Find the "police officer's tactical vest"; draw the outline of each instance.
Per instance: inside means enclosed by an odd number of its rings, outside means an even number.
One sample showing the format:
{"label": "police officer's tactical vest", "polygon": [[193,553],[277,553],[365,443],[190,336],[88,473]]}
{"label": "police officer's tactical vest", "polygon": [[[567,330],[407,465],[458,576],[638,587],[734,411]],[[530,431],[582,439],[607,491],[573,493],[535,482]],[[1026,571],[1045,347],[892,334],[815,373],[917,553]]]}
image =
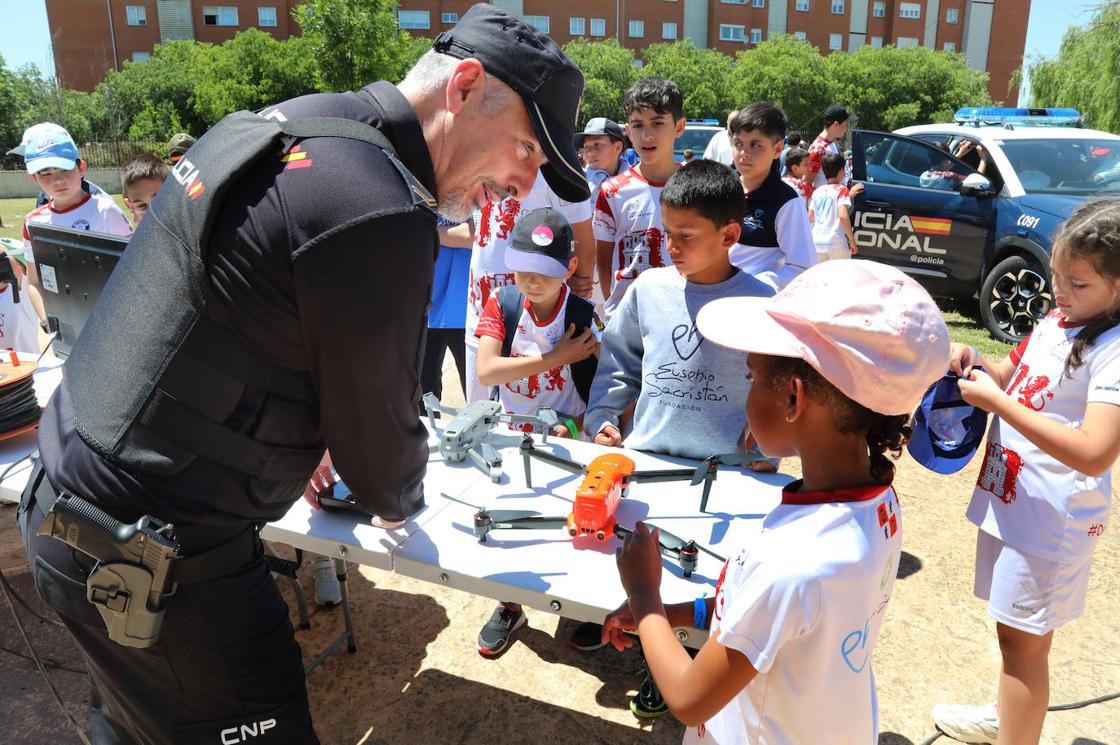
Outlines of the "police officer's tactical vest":
{"label": "police officer's tactical vest", "polygon": [[197,457],[209,459],[256,480],[279,481],[307,479],[324,454],[321,441],[294,448],[254,440],[251,426],[230,426],[230,419],[249,386],[264,393],[264,406],[282,407],[284,414],[306,414],[306,421],[319,421],[318,400],[308,371],[281,367],[249,351],[229,330],[208,317],[207,249],[213,224],[228,189],[258,161],[288,148],[300,138],[327,136],[365,141],[381,148],[409,186],[416,204],[425,206],[435,220],[434,199],[397,158],[393,146],[376,128],[360,122],[337,118],[308,118],[279,122],[247,111],[228,115],[204,135],[179,162],[123,254],[67,362],[63,390],[69,401],[75,427],[84,442],[102,457],[130,471],[163,476],[177,474]]}

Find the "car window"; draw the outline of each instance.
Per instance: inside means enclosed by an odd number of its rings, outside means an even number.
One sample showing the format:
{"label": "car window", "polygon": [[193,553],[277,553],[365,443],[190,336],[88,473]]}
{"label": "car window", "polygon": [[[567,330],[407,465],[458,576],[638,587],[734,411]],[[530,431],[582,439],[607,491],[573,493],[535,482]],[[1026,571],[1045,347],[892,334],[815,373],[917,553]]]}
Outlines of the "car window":
{"label": "car window", "polygon": [[862,144],[865,154],[867,181],[876,183],[950,191],[958,190],[965,177],[974,171],[944,150],[929,144],[884,133],[867,132],[862,134]]}
{"label": "car window", "polygon": [[1003,151],[1016,173],[1025,191],[1029,193],[1113,194],[1120,192],[1120,140],[1085,139],[1018,140],[1004,140]]}
{"label": "car window", "polygon": [[697,158],[701,157],[714,134],[720,130],[717,128],[693,129],[686,127],[685,131],[675,142],[673,151],[680,152],[686,149],[691,149]]}

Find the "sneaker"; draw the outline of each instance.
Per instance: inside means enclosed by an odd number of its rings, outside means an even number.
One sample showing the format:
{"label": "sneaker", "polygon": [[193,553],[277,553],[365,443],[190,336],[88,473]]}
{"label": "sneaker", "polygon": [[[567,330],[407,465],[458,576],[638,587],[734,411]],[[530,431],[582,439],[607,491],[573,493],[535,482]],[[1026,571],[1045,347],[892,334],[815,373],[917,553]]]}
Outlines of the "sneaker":
{"label": "sneaker", "polygon": [[329,557],[320,555],[313,558],[310,565],[315,589],[315,601],[320,606],[334,606],[341,603],[341,587],[338,579],[333,560]]}
{"label": "sneaker", "polygon": [[931,712],[936,728],[946,736],[964,743],[993,744],[998,740],[999,721],[995,702],[982,706],[942,704],[934,706]]}
{"label": "sneaker", "polygon": [[584,622],[574,631],[569,641],[569,646],[573,649],[580,651],[587,652],[595,651],[603,648],[608,645],[601,642],[602,625],[594,622]]}
{"label": "sneaker", "polygon": [[644,719],[652,719],[660,717],[668,712],[668,706],[664,701],[648,668],[643,668],[644,679],[639,691],[630,701],[630,709],[635,716]]}
{"label": "sneaker", "polygon": [[490,658],[499,656],[507,647],[515,631],[524,625],[527,621],[526,616],[521,606],[515,603],[500,603],[494,611],[491,617],[481,630],[477,639],[477,647],[480,655]]}

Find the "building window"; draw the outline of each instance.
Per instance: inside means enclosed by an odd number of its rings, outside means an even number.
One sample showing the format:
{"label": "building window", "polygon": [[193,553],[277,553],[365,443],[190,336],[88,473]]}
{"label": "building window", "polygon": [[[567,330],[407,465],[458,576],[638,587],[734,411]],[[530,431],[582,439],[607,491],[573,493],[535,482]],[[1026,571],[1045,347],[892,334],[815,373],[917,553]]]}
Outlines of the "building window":
{"label": "building window", "polygon": [[752,7],[757,8],[761,8],[765,7],[765,0],[752,0]]}
{"label": "building window", "polygon": [[807,40],[807,33],[803,31],[798,31],[794,33],[794,38],[801,40]]}
{"label": "building window", "polygon": [[917,37],[899,37],[895,45],[899,48],[915,47],[919,46]]}
{"label": "building window", "polygon": [[796,0],[795,6],[795,10],[801,12],[808,12],[810,9],[810,0]]}
{"label": "building window", "polygon": [[881,18],[885,17],[886,3],[882,0],[876,0],[873,4],[873,17]]}
{"label": "building window", "polygon": [[870,39],[870,46],[874,48],[882,48],[883,44],[883,37],[879,36],[871,36]]}
{"label": "building window", "polygon": [[454,24],[458,23],[459,18],[459,14],[454,12],[442,12],[441,15],[441,24]]}
{"label": "building window", "polygon": [[741,25],[720,24],[719,37],[721,41],[738,42],[743,42],[745,39],[745,27]]}
{"label": "building window", "polygon": [[546,34],[550,32],[550,16],[526,15],[524,18],[525,22],[539,31]]}
{"label": "building window", "polygon": [[590,18],[590,36],[595,37],[602,37],[606,35],[606,20],[602,18]]}
{"label": "building window", "polygon": [[126,9],[127,26],[145,26],[147,22],[146,19],[146,6],[128,5]]}
{"label": "building window", "polygon": [[662,38],[665,40],[676,40],[678,33],[678,24],[675,22],[663,22],[662,27]]}
{"label": "building window", "polygon": [[631,38],[644,38],[644,20],[630,20],[628,24],[628,36]]}
{"label": "building window", "polygon": [[583,36],[586,32],[586,19],[582,17],[569,17],[569,36]]}
{"label": "building window", "polygon": [[398,26],[402,29],[430,29],[430,11],[420,11],[400,10],[398,13]]}
{"label": "building window", "polygon": [[750,42],[756,45],[762,43],[762,30],[758,28],[752,28],[750,34]]}
{"label": "building window", "polygon": [[633,59],[633,66],[638,69],[643,68],[645,63],[643,59]]}
{"label": "building window", "polygon": [[238,26],[238,8],[230,6],[203,6],[203,24],[207,26]]}
{"label": "building window", "polygon": [[829,50],[841,50],[843,47],[843,34],[839,33],[830,33],[829,38]]}
{"label": "building window", "polygon": [[845,0],[832,0],[831,5],[831,10],[832,14],[844,15],[845,11]]}
{"label": "building window", "polygon": [[944,42],[944,50],[948,52],[956,52],[956,46],[955,42]]}
{"label": "building window", "polygon": [[721,0],[721,3],[726,4],[746,4],[748,0]]}
{"label": "building window", "polygon": [[130,55],[133,62],[147,62],[150,58],[150,52],[134,52]]}
{"label": "building window", "polygon": [[959,17],[959,9],[955,8],[949,8],[946,13],[946,23],[951,24],[957,24]]}
{"label": "building window", "polygon": [[258,8],[258,27],[277,27],[277,15],[275,7],[263,6]]}
{"label": "building window", "polygon": [[913,19],[920,19],[921,15],[921,7],[920,3],[904,2],[899,5],[899,14],[900,18]]}

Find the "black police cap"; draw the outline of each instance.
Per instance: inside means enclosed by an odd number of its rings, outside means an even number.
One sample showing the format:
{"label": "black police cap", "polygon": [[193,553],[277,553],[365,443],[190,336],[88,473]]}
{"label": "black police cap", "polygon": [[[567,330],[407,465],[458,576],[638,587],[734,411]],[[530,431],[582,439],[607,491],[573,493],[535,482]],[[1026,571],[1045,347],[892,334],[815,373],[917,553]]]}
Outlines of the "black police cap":
{"label": "black police cap", "polygon": [[473,58],[479,60],[487,72],[495,76],[521,96],[538,139],[549,162],[541,168],[549,185],[558,196],[567,201],[587,200],[590,194],[585,175],[579,165],[573,138],[584,83],[581,71],[549,37],[515,17],[487,4],[477,4],[470,9],[453,28],[438,35],[433,44],[434,51],[461,59]]}

